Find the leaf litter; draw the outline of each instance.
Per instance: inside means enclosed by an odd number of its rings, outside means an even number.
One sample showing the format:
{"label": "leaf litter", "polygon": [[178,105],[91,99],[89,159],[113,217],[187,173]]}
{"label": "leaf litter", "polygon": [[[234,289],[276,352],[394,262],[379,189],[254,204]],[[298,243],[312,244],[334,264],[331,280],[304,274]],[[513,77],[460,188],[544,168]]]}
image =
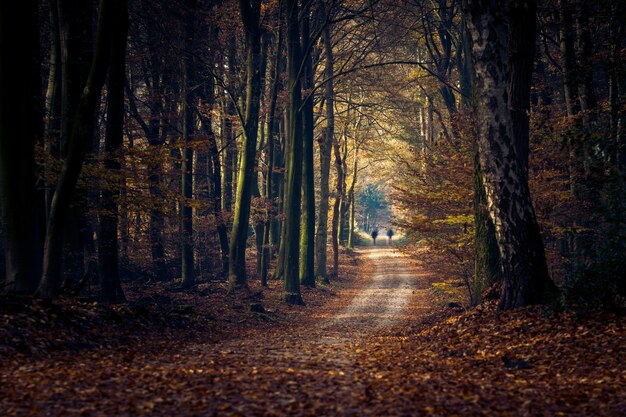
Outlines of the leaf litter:
{"label": "leaf litter", "polygon": [[[538,305],[501,313],[493,302],[465,311],[435,301],[429,276],[423,265],[384,249],[363,249],[345,258],[339,277],[329,286],[302,290],[307,306],[286,306],[281,303],[281,284],[273,280],[265,291],[253,280],[247,293],[235,296],[227,294],[224,282],[205,283],[191,292],[167,291],[166,284],[153,285],[155,304],[130,294],[130,305],[111,306],[65,300],[48,306],[36,301],[0,302],[0,416],[129,416],[140,415],[215,416],[428,415],[449,416],[611,416],[626,415],[626,326],[623,313],[570,308],[560,312]],[[247,310],[250,303],[262,303],[265,314]],[[145,297],[146,287],[135,291]],[[398,293],[407,298],[398,302]]]}

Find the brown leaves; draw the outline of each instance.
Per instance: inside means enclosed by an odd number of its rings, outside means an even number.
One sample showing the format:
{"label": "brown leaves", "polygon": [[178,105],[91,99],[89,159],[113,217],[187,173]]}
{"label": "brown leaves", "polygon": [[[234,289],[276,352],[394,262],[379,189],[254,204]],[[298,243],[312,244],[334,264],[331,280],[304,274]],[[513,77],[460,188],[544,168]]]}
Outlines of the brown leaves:
{"label": "brown leaves", "polygon": [[[342,265],[342,273],[331,288],[304,289],[307,307],[282,305],[280,283],[271,281],[261,300],[268,314],[250,313],[245,307],[256,297],[257,283],[252,281],[250,295],[228,296],[222,283],[203,284],[197,293],[168,293],[169,299],[154,297],[164,309],[159,314],[166,317],[173,305],[193,305],[192,317],[213,316],[200,327],[204,331],[195,334],[189,329],[160,331],[146,335],[125,346],[107,349],[124,327],[109,327],[100,307],[85,305],[66,306],[62,312],[83,337],[95,338],[89,349],[53,353],[50,357],[4,357],[0,369],[0,414],[5,415],[178,415],[262,415],[266,416],[377,415],[497,416],[622,415],[626,409],[626,324],[623,316],[604,312],[568,311],[556,313],[540,306],[499,313],[493,303],[459,314],[429,305],[428,275],[418,267],[408,267],[415,278],[416,290],[400,293],[412,295],[401,312],[385,320],[386,326],[370,326],[377,315],[367,313],[381,306],[373,294],[390,298],[390,289],[378,292],[366,291],[376,268],[372,260],[353,265]],[[50,326],[62,318],[41,307],[27,307],[34,311],[20,313],[12,308],[21,326]],[[345,309],[356,299],[361,316]],[[132,312],[115,310],[123,324]],[[385,270],[384,280],[394,280],[394,271]],[[360,302],[369,298],[373,304],[368,307]],[[155,306],[145,307],[155,315]],[[129,321],[135,327],[140,321]]]}

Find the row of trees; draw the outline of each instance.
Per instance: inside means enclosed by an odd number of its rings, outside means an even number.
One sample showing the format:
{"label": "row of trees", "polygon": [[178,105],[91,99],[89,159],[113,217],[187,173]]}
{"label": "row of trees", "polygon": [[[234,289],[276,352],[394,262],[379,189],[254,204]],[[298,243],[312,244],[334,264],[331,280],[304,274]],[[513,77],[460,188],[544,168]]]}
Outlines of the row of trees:
{"label": "row of trees", "polygon": [[[1,5],[3,47],[0,78],[0,189],[2,195],[4,290],[53,298],[68,292],[77,294],[95,283],[107,301],[123,299],[120,276],[147,275],[160,280],[180,277],[182,287],[190,288],[201,279],[226,276],[233,292],[247,285],[251,271],[265,284],[270,275],[284,280],[286,302],[301,303],[300,283],[311,286],[337,273],[340,241],[350,245],[358,222],[365,229],[372,220],[365,201],[374,189],[357,178],[385,177],[394,191],[398,226],[453,253],[478,303],[482,290],[503,278],[502,309],[541,301],[554,292],[549,269],[566,285],[582,287],[618,271],[623,258],[624,160],[624,26],[621,1],[608,0],[591,5],[575,0],[563,0],[558,4],[511,0],[504,7],[491,1],[343,1],[181,0],[173,2],[103,0],[96,6],[92,1],[52,0]],[[608,292],[624,287],[622,281],[605,279]],[[332,243],[333,262],[327,262],[327,241]],[[18,36],[31,47],[8,42]],[[256,269],[245,261],[256,253]],[[601,36],[591,37],[591,27],[597,27]],[[541,232],[549,250],[546,258]]]}
{"label": "row of trees", "polygon": [[[502,308],[543,300],[554,289],[547,277],[551,276],[567,296],[623,304],[626,287],[621,275],[625,250],[624,130],[624,44],[623,1],[589,2],[564,0],[558,2],[508,1],[505,8],[487,1],[441,1],[426,7],[420,3],[415,5],[415,15],[427,16],[407,31],[417,31],[415,45],[426,53],[428,71],[447,83],[447,87],[432,83],[419,72],[404,75],[420,86],[418,94],[403,97],[417,108],[413,119],[399,118],[402,127],[397,134],[405,150],[399,158],[406,169],[396,174],[394,198],[399,209],[398,223],[417,239],[426,238],[442,257],[441,267],[466,278],[474,304],[480,302],[487,288],[504,280]],[[453,268],[448,267],[450,257],[456,260]]]}
{"label": "row of trees", "polygon": [[[247,253],[256,251],[256,274],[265,285],[270,274],[270,260],[275,259],[273,276],[284,279],[286,302],[301,303],[299,283],[310,286],[337,273],[340,241],[346,242],[355,203],[356,164],[350,177],[348,162],[358,125],[348,74],[355,72],[361,59],[371,53],[364,24],[371,21],[372,4],[346,5],[336,1],[296,2],[185,0],[170,2],[102,0],[96,5],[93,1],[53,0],[3,6],[3,39],[18,37],[29,40],[29,48],[13,43],[2,51],[2,201],[3,291],[51,298],[84,292],[95,285],[107,301],[123,300],[120,276],[147,275],[158,280],[180,277],[182,286],[189,289],[201,278],[225,276],[234,292],[246,285],[251,270],[245,266]],[[327,268],[327,240],[333,241],[333,264]],[[357,57],[347,45],[358,39],[363,46]],[[335,133],[335,120],[342,124],[340,135]],[[257,251],[247,249],[252,235]],[[336,174],[330,173],[334,153]]]}

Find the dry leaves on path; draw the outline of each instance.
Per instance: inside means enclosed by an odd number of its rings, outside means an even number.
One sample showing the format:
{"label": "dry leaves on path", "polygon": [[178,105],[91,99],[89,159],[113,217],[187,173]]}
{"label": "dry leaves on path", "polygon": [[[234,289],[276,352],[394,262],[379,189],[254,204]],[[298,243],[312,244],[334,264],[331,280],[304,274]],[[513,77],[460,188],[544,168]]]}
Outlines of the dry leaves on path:
{"label": "dry leaves on path", "polygon": [[[461,313],[431,304],[429,273],[419,264],[390,251],[361,250],[357,254],[360,263],[343,265],[343,276],[333,287],[306,291],[307,307],[281,305],[278,287],[264,292],[262,302],[270,312],[261,315],[244,310],[249,298],[229,299],[223,321],[215,320],[215,331],[205,333],[182,329],[178,338],[153,335],[117,348],[92,348],[75,352],[59,352],[46,356],[23,356],[3,361],[0,376],[0,414],[25,416],[118,415],[169,415],[190,416],[235,415],[249,416],[392,415],[489,416],[626,415],[626,372],[624,367],[626,336],[625,316],[603,312],[567,311],[556,313],[543,307],[531,307],[499,314],[492,303]],[[207,306],[193,306],[196,313],[213,311]]]}

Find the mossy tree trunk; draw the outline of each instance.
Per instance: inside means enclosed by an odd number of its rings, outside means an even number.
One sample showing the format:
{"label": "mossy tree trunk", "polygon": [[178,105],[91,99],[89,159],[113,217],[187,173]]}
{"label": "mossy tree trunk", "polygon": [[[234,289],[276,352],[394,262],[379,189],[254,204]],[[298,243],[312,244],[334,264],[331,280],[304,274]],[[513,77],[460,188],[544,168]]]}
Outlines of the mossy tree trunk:
{"label": "mossy tree trunk", "polygon": [[302,120],[303,162],[302,195],[303,199],[302,210],[302,219],[300,239],[300,270],[299,274],[301,283],[309,287],[315,287],[315,272],[314,268],[315,244],[315,197],[313,151],[314,141],[313,89],[314,79],[314,71],[312,63],[312,49],[310,45],[310,2],[303,8],[302,21],[301,47],[304,72],[302,76],[303,83],[302,88],[308,92],[303,101],[301,114]]}
{"label": "mossy tree trunk", "polygon": [[[528,141],[528,137],[516,136],[522,129],[516,129],[510,112],[507,52],[509,37],[506,10],[495,2],[484,0],[466,0],[464,11],[473,44],[472,54],[476,77],[477,114],[479,119],[478,145],[489,214],[494,223],[502,264],[504,284],[500,304],[500,309],[508,309],[545,301],[555,286],[549,278],[543,245],[528,186],[528,173],[519,151],[524,145],[516,142]],[[511,35],[522,42],[534,42],[535,34],[531,27],[519,28],[523,33]],[[515,82],[526,83],[515,87],[521,90],[530,88],[530,79],[520,78]],[[534,13],[536,5],[532,0],[526,0],[524,6]]]}
{"label": "mossy tree trunk", "polygon": [[245,114],[242,121],[244,127],[243,132],[242,154],[240,160],[233,223],[231,231],[229,253],[229,269],[228,276],[230,289],[247,286],[245,254],[250,214],[250,209],[253,181],[256,181],[255,163],[260,101],[260,88],[261,84],[260,71],[260,50],[261,35],[260,18],[261,0],[240,0],[239,3],[245,34],[247,56],[245,108]]}

